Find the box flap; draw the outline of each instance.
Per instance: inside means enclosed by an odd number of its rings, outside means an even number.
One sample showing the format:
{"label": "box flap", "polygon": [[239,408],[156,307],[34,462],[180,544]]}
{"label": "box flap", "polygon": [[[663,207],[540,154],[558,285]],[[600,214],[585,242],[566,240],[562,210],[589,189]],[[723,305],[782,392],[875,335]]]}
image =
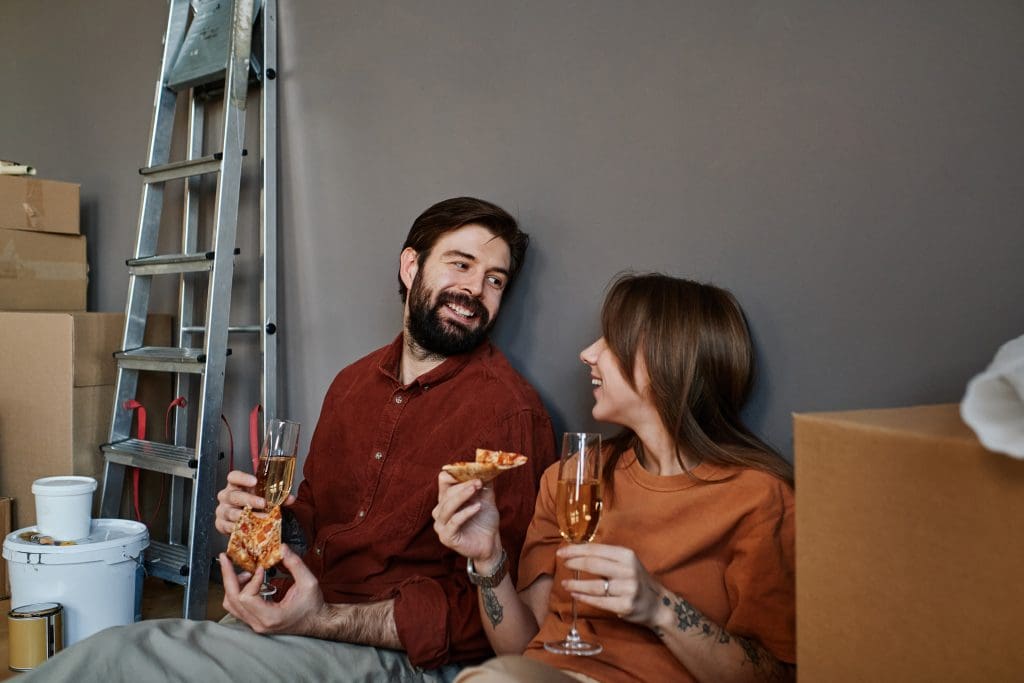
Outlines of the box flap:
{"label": "box flap", "polygon": [[814,413],[798,413],[793,416],[795,426],[829,423],[844,426],[848,428],[900,433],[910,436],[958,439],[975,443],[976,438],[972,430],[961,420],[959,412],[959,404],[937,404],[900,408]]}
{"label": "box flap", "polygon": [[0,228],[72,234],[80,234],[80,188],[79,184],[22,176],[0,175]]}

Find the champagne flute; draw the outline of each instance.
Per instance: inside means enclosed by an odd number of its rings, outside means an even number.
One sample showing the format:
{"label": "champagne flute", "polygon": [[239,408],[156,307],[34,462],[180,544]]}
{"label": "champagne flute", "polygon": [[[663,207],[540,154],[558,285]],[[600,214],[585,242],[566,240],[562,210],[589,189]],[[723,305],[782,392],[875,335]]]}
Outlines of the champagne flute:
{"label": "champagne flute", "polygon": [[[592,540],[597,530],[602,504],[601,461],[601,435],[594,433],[565,433],[563,438],[556,499],[556,512],[561,536],[569,543],[586,543]],[[557,642],[545,642],[544,646],[547,651],[558,654],[585,656],[599,654],[603,649],[603,645],[583,641],[577,630],[577,602],[572,598],[572,626],[565,639]],[[575,579],[579,581],[580,571],[575,570]]]}
{"label": "champagne flute", "polygon": [[[290,494],[296,465],[299,423],[275,418],[267,420],[266,434],[260,453],[256,471],[257,481],[255,493],[265,499],[267,511],[283,503]],[[268,583],[266,571],[259,593],[266,601],[277,593],[277,588]]]}

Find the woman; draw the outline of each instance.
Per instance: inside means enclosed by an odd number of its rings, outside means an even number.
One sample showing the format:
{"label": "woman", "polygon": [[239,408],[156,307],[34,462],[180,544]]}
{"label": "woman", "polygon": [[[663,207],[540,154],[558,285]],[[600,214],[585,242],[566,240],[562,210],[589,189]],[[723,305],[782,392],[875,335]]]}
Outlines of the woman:
{"label": "woman", "polygon": [[[594,384],[593,418],[624,428],[605,448],[603,513],[593,544],[567,545],[559,535],[554,506],[557,465],[545,472],[518,568],[518,589],[504,572],[493,491],[476,480],[459,484],[444,472],[439,477],[439,502],[433,513],[440,541],[472,561],[470,576],[479,586],[483,625],[496,654],[524,653],[523,657],[501,657],[463,673],[460,680],[741,681],[793,679],[795,651],[792,470],[788,463],[745,427],[739,415],[753,384],[753,349],[743,314],[732,294],[710,285],[653,274],[620,276],[613,284],[602,309],[602,337],[580,353]],[[562,640],[569,628],[572,595],[580,603],[578,627],[585,640],[600,642],[603,652],[590,658],[546,653],[543,642]]]}

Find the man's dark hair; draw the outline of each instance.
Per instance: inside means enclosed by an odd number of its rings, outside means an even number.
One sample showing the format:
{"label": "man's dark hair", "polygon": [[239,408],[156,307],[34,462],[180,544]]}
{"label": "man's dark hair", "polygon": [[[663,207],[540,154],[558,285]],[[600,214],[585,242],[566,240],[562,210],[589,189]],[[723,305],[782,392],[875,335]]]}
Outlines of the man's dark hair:
{"label": "man's dark hair", "polygon": [[[402,249],[409,247],[416,251],[418,264],[421,269],[431,250],[441,236],[470,224],[478,224],[508,244],[511,258],[506,288],[511,285],[521,267],[529,242],[529,236],[520,230],[516,220],[502,208],[487,201],[470,197],[460,197],[443,200],[431,206],[414,221]],[[407,297],[408,291],[399,274],[399,292],[404,303]]]}

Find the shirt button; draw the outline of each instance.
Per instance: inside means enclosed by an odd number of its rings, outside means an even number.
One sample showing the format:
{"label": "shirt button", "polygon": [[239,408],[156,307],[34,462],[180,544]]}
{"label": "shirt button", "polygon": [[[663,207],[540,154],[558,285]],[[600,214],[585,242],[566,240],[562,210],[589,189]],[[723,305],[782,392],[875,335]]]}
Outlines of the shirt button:
{"label": "shirt button", "polygon": [[357,515],[361,518],[365,517],[365,513],[366,514],[364,510],[360,510]]}
{"label": "shirt button", "polygon": [[378,451],[374,454],[374,458],[379,461],[383,459],[383,453]]}
{"label": "shirt button", "polygon": [[315,554],[318,556],[322,555],[322,546],[317,546],[315,549]]}
{"label": "shirt button", "polygon": [[403,401],[403,397],[400,395],[396,395],[394,399],[395,403],[400,405]]}

